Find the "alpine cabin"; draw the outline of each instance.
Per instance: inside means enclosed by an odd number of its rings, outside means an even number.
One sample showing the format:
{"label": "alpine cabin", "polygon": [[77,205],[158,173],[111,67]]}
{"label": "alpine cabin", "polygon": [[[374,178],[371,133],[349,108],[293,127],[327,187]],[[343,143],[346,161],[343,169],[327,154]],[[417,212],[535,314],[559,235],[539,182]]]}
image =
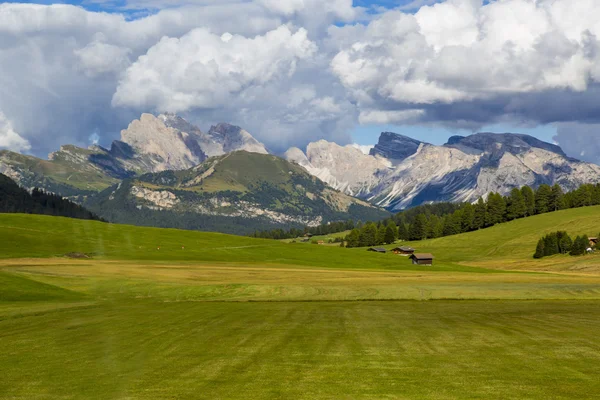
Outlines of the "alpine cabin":
{"label": "alpine cabin", "polygon": [[394,248],[392,251],[394,254],[408,256],[413,255],[415,251],[415,249],[407,246],[402,246],[400,247]]}
{"label": "alpine cabin", "polygon": [[432,266],[433,264],[433,255],[428,253],[418,253],[411,255],[410,258],[411,259],[413,264],[415,265]]}
{"label": "alpine cabin", "polygon": [[368,249],[368,251],[373,252],[381,253],[385,253],[388,251],[384,248],[378,247],[372,247]]}

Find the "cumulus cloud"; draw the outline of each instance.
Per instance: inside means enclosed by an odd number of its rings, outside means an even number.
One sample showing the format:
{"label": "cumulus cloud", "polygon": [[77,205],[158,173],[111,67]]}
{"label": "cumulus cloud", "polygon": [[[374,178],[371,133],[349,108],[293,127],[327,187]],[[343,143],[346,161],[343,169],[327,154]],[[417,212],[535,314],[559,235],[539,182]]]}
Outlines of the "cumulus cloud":
{"label": "cumulus cloud", "polygon": [[253,86],[262,86],[273,80],[292,78],[298,61],[312,57],[317,50],[316,44],[307,39],[307,30],[301,29],[294,33],[286,26],[282,26],[261,36],[250,38],[237,35],[226,34],[218,36],[203,28],[193,30],[180,38],[164,38],[141,57],[127,70],[125,78],[121,81],[113,98],[113,105],[177,112],[198,108],[210,108],[221,107],[230,102],[232,97]]}
{"label": "cumulus cloud", "polygon": [[31,146],[29,142],[18,134],[13,128],[12,123],[6,118],[4,114],[0,110],[0,149],[6,149],[16,151],[26,151],[30,150]]}
{"label": "cumulus cloud", "polygon": [[[331,63],[332,69],[348,89],[365,102],[376,102],[382,99],[408,104],[454,103],[459,101],[484,100],[500,95],[536,92],[555,89],[566,89],[578,92],[585,91],[590,83],[590,76],[595,79],[600,60],[595,50],[598,44],[596,37],[600,29],[593,20],[586,25],[574,20],[577,26],[565,26],[564,21],[556,21],[565,1],[553,1],[505,0],[483,5],[480,0],[450,0],[444,3],[422,8],[413,16],[396,11],[389,12],[366,26],[357,40],[342,47]],[[600,3],[589,2],[586,12],[600,14]]]}

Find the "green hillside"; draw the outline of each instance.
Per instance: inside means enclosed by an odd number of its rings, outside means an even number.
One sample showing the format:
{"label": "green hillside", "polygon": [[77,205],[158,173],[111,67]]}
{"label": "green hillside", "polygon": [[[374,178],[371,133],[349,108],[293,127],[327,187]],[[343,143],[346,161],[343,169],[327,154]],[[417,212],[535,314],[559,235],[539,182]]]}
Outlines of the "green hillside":
{"label": "green hillside", "polygon": [[169,171],[145,175],[125,181],[104,191],[87,202],[87,207],[113,222],[141,225],[208,231],[216,231],[237,234],[250,234],[256,231],[278,228],[301,227],[335,221],[358,220],[377,220],[390,216],[386,211],[332,189],[297,165],[274,156],[240,151],[212,158],[194,168],[184,171]]}
{"label": "green hillside", "polygon": [[420,252],[431,252],[441,261],[445,263],[459,263],[463,265],[475,265],[501,269],[532,269],[543,269],[547,267],[558,269],[570,268],[575,270],[583,266],[600,261],[595,255],[584,257],[555,256],[548,259],[532,260],[537,241],[543,236],[549,233],[559,231],[565,231],[574,236],[580,235],[597,236],[600,232],[600,206],[593,206],[559,211],[535,216],[500,224],[493,227],[477,231],[435,239],[408,243]]}
{"label": "green hillside", "polygon": [[[89,162],[88,158],[96,155],[100,157],[102,154],[93,150],[82,149],[71,146],[63,146],[64,152],[58,152],[56,158],[52,160],[45,160],[9,151],[0,151],[0,167],[5,166],[16,172],[19,177],[19,182],[22,186],[31,188],[36,187],[40,188],[69,197],[84,196],[103,190],[119,181],[116,177],[110,175],[93,163]],[[72,156],[67,157],[66,152]]]}

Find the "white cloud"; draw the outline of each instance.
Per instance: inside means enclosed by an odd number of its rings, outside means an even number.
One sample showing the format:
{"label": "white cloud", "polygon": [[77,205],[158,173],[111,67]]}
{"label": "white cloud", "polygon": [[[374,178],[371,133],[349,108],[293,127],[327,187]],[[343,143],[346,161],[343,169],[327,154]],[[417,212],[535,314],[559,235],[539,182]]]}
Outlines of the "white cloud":
{"label": "white cloud", "polygon": [[12,123],[6,118],[4,114],[0,110],[0,149],[6,149],[16,151],[27,151],[31,149],[31,146],[29,142],[18,134],[13,128]]}
{"label": "white cloud", "polygon": [[294,33],[286,26],[282,26],[261,36],[250,38],[237,35],[223,38],[203,28],[193,30],[179,39],[175,38],[164,38],[136,61],[127,71],[124,79],[120,83],[113,99],[113,105],[176,112],[188,111],[189,109],[222,107],[231,101],[230,97],[238,95],[250,86],[263,85],[273,80],[288,79],[293,76],[298,61],[312,57],[317,50],[316,44],[307,39],[307,33],[303,28]]}
{"label": "white cloud", "polygon": [[365,110],[360,112],[359,120],[361,124],[388,124],[401,123],[405,124],[417,121],[421,117],[426,114],[424,110],[413,109],[411,110],[387,111],[379,110]]}
{"label": "white cloud", "polygon": [[[332,70],[363,107],[387,101],[405,104],[451,103],[476,100],[487,100],[499,95],[539,92],[556,89],[580,92],[588,88],[591,76],[596,79],[600,64],[598,53],[589,51],[591,47],[596,48],[600,27],[588,14],[600,16],[600,3],[587,1],[587,7],[576,7],[582,18],[578,19],[571,14],[569,24],[560,18],[560,14],[571,1],[563,0],[505,0],[483,5],[481,0],[449,0],[443,3],[421,8],[414,16],[395,11],[387,12],[369,24],[360,36],[354,28],[340,28],[334,33],[341,46],[331,63]],[[352,41],[344,40],[342,35],[346,30]]]}
{"label": "white cloud", "polygon": [[90,43],[83,48],[74,51],[80,62],[81,67],[86,76],[91,77],[95,77],[99,75],[114,73],[118,73],[122,71],[130,64],[129,55],[131,51],[130,49],[105,43],[101,41],[95,41]]}

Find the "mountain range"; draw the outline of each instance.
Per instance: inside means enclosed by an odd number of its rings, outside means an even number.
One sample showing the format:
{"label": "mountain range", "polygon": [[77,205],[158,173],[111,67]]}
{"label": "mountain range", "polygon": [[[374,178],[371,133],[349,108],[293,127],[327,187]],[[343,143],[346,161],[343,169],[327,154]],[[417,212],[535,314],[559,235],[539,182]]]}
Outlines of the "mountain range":
{"label": "mountain range", "polygon": [[558,184],[566,190],[572,190],[583,184],[600,182],[600,167],[567,157],[560,147],[527,135],[507,133],[503,134],[479,133],[467,137],[459,136],[451,137],[445,145],[437,146],[394,133],[384,132],[368,155],[353,146],[343,146],[322,140],[308,145],[305,153],[296,147],[285,152],[285,158],[300,165],[332,187],[392,211],[396,211],[426,203],[445,201],[454,202],[474,202],[481,196],[496,192],[506,195],[513,188],[527,185],[536,187],[542,184]]}
{"label": "mountain range", "polygon": [[38,187],[71,198],[112,221],[154,225],[216,230],[227,224],[227,232],[247,231],[259,227],[313,225],[341,219],[375,219],[387,214],[382,210],[397,211],[420,204],[443,201],[471,202],[491,192],[506,194],[515,187],[557,183],[568,191],[583,184],[600,182],[600,166],[571,159],[557,146],[526,135],[482,133],[451,137],[445,145],[438,146],[391,132],[384,132],[368,155],[354,145],[343,146],[323,140],[311,143],[305,149],[291,148],[279,157],[272,154],[267,147],[242,128],[224,123],[213,126],[206,132],[175,114],[143,115],[122,131],[120,140],[114,141],[109,149],[95,145],[85,149],[67,144],[44,160],[8,151],[0,151],[0,171],[26,188]]}

